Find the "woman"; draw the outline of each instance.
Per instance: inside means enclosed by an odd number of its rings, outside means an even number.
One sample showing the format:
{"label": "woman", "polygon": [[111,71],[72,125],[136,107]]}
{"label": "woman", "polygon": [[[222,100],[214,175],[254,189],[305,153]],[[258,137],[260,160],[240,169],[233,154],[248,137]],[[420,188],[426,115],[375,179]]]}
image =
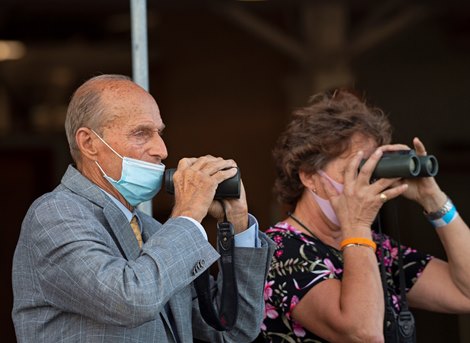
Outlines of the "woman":
{"label": "woman", "polygon": [[[411,149],[403,144],[390,144],[391,132],[390,124],[381,110],[370,107],[350,92],[342,90],[331,94],[316,94],[308,106],[296,112],[286,130],[281,136],[273,153],[277,169],[276,191],[280,200],[291,207],[291,211],[285,219],[267,230],[268,235],[278,244],[265,287],[266,312],[262,328],[263,337],[272,342],[384,342],[384,315],[387,302],[396,314],[400,312],[400,287],[397,275],[399,251],[402,257],[405,280],[406,299],[411,307],[447,313],[470,313],[470,256],[467,252],[470,245],[470,231],[445,193],[441,190],[433,177],[382,179],[371,182],[371,175],[384,152]],[[371,226],[384,203],[400,195],[418,203],[434,226],[447,254],[449,263],[404,246],[399,249],[397,242],[385,235],[372,231]],[[426,155],[425,146],[415,137],[413,147],[417,155]],[[386,302],[382,285],[382,275],[387,283]],[[384,268],[381,275],[381,262]]]}

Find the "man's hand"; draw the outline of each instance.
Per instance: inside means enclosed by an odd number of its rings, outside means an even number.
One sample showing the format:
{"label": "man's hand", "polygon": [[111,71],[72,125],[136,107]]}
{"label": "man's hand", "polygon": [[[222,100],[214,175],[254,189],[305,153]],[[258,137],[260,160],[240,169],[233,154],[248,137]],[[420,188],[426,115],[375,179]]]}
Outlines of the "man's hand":
{"label": "man's hand", "polygon": [[[172,217],[181,216],[187,216],[201,222],[208,212],[209,208],[214,201],[215,192],[219,183],[235,175],[237,171],[236,164],[233,160],[226,160],[208,155],[198,158],[184,158],[179,161],[177,169],[173,175],[173,181],[175,192],[175,205],[172,212]],[[243,199],[245,199],[244,192]]]}
{"label": "man's hand", "polygon": [[[235,234],[239,233],[247,229],[248,225],[248,211],[247,206],[246,195],[244,187],[242,181],[240,181],[241,190],[239,199],[224,199],[220,201],[223,201],[227,216],[227,220],[233,224],[234,228]],[[224,220],[224,212],[222,206],[219,201],[214,201],[209,209],[209,214],[220,222]]]}

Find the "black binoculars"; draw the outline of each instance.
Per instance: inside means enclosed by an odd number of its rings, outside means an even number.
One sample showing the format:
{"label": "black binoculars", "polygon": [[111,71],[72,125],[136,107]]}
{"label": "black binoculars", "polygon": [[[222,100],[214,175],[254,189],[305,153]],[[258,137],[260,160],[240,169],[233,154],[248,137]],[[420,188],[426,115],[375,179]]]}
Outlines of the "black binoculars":
{"label": "black binoculars", "polygon": [[[377,164],[375,169],[372,174],[372,179],[387,178],[405,178],[432,177],[438,174],[438,162],[435,156],[431,155],[423,156],[417,156],[415,150],[399,150],[401,151],[385,152]],[[366,161],[367,160],[364,160],[360,162],[359,170]]]}
{"label": "black binoculars", "polygon": [[[234,176],[230,178],[225,180],[218,185],[214,198],[215,199],[240,198],[240,171],[237,167],[237,172]],[[170,194],[174,194],[174,190],[173,175],[176,170],[175,168],[170,168],[165,171],[165,175],[164,179],[165,183],[165,188],[166,192]]]}

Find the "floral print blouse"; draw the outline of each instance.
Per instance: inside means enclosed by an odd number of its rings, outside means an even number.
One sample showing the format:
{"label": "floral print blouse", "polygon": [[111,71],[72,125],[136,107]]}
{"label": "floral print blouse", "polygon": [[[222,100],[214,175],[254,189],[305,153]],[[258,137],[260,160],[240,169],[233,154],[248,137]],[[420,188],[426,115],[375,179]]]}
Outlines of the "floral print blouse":
{"label": "floral print blouse", "polygon": [[[343,269],[342,255],[340,251],[326,245],[316,238],[304,234],[285,222],[281,222],[270,228],[265,232],[277,245],[264,289],[265,309],[265,316],[261,329],[264,338],[269,342],[297,343],[304,342],[327,342],[305,328],[291,318],[292,311],[305,294],[313,287],[323,281],[332,278],[341,280]],[[395,310],[399,312],[400,302],[400,288],[398,266],[398,243],[386,235],[373,232],[373,239],[377,244],[378,248],[376,253],[379,260],[383,260],[390,300]],[[401,249],[405,279],[405,288],[407,292],[416,281],[429,261],[432,257],[416,250],[402,245]],[[379,244],[382,244],[384,257],[380,256]]]}

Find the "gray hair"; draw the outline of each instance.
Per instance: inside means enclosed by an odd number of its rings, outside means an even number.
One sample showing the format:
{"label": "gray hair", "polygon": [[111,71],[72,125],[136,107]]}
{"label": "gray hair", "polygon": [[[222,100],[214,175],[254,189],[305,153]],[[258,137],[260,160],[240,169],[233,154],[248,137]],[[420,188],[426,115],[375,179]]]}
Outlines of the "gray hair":
{"label": "gray hair", "polygon": [[113,74],[105,74],[91,78],[81,85],[74,93],[68,107],[65,122],[65,129],[71,155],[75,162],[80,159],[80,152],[75,137],[77,130],[82,127],[87,127],[92,129],[101,134],[101,130],[104,125],[112,119],[109,113],[105,113],[105,108],[101,101],[101,95],[103,90],[111,83],[115,81],[132,81],[128,76]]}

